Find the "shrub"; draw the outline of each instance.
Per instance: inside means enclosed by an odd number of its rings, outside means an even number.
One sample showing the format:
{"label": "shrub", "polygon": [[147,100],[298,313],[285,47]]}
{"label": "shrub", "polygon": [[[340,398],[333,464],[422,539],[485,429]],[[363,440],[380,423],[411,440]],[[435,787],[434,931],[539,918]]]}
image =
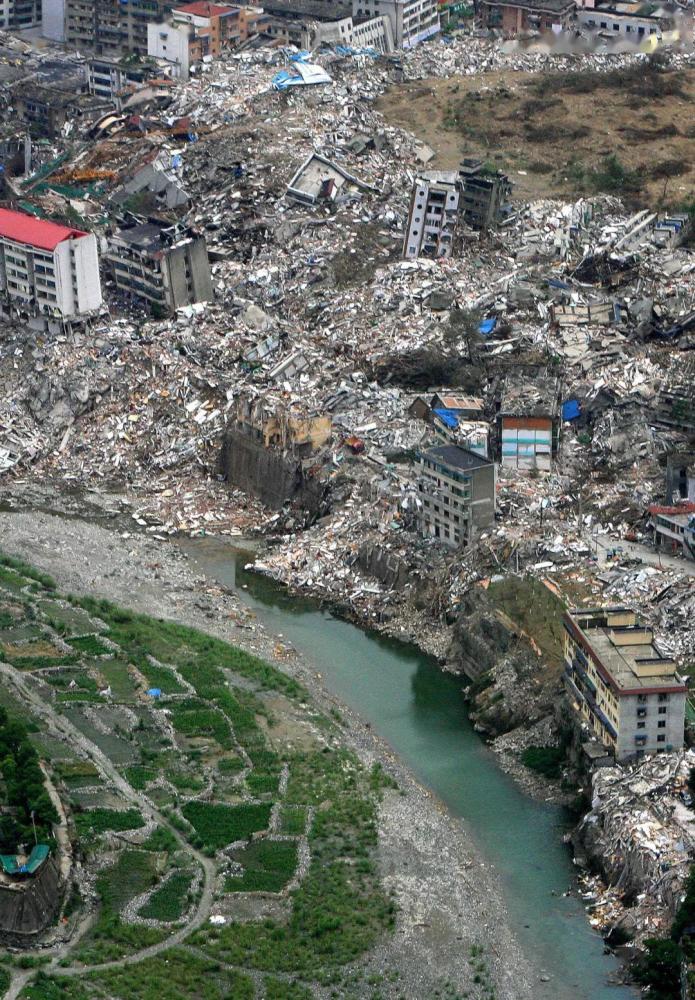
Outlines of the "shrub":
{"label": "shrub", "polygon": [[186,803],[181,810],[184,816],[195,830],[202,844],[206,847],[218,849],[231,843],[251,836],[252,833],[266,829],[270,818],[271,804],[247,804],[231,806],[193,801]]}
{"label": "shrub", "polygon": [[548,778],[555,779],[560,777],[562,765],[565,758],[565,752],[563,747],[552,747],[530,746],[521,753],[521,761],[524,765]]}

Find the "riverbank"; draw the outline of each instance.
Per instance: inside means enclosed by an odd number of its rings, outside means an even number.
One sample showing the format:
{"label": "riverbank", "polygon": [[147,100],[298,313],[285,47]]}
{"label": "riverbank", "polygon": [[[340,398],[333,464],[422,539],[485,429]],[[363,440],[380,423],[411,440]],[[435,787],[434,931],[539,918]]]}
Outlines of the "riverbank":
{"label": "riverbank", "polygon": [[[560,984],[545,986],[546,974],[523,952],[509,925],[498,880],[474,848],[465,830],[395,757],[388,747],[349,710],[328,694],[315,667],[296,662],[280,637],[270,634],[234,595],[196,574],[176,547],[138,535],[124,536],[99,525],[39,512],[9,513],[0,513],[0,534],[3,549],[52,574],[63,591],[101,596],[137,610],[203,629],[267,659],[298,678],[322,705],[339,711],[344,721],[344,741],[368,764],[378,760],[396,780],[401,792],[386,795],[380,818],[380,857],[385,884],[395,893],[399,912],[395,934],[381,943],[369,957],[369,972],[378,978],[381,969],[400,968],[402,977],[392,994],[415,998],[431,995],[446,982],[453,984],[468,982],[471,945],[481,945],[490,980],[498,996],[510,999],[563,996]],[[391,995],[390,988],[381,985],[382,995]]]}

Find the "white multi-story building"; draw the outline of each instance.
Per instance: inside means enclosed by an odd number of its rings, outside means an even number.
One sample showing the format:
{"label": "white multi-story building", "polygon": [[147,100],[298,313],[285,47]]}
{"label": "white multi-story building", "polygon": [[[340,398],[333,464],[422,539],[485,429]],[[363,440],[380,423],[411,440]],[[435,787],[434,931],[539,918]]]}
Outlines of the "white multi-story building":
{"label": "white multi-story building", "polygon": [[394,46],[398,48],[408,48],[440,32],[440,20],[437,0],[353,0],[353,20],[357,23],[366,19],[385,16],[390,20]]}
{"label": "white multi-story building", "polygon": [[414,259],[421,255],[433,257],[449,257],[452,253],[460,196],[457,172],[431,171],[415,179],[411,201],[409,220],[404,245],[403,255],[405,259]]}
{"label": "white multi-story building", "polygon": [[72,320],[83,318],[100,309],[102,302],[97,244],[94,234],[36,218],[30,215],[0,208],[0,289],[4,294],[6,304],[33,315],[43,316],[49,319]]}

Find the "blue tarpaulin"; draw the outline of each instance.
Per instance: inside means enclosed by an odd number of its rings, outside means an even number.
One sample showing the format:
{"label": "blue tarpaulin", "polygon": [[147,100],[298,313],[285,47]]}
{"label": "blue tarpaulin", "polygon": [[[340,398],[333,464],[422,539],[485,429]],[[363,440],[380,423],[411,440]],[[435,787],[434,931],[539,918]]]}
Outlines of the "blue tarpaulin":
{"label": "blue tarpaulin", "polygon": [[332,79],[325,70],[320,66],[306,62],[302,59],[294,58],[292,68],[288,70],[282,70],[275,74],[272,82],[273,88],[279,91],[283,91],[291,87],[330,83]]}
{"label": "blue tarpaulin", "polygon": [[146,691],[148,696],[155,698],[161,698],[161,689],[157,688],[151,688]]}
{"label": "blue tarpaulin", "polygon": [[479,326],[479,333],[484,336],[489,336],[494,330],[496,326],[497,322],[497,318],[493,317],[482,321]]}
{"label": "blue tarpaulin", "polygon": [[581,414],[581,410],[579,402],[574,398],[563,403],[562,408],[562,419],[565,421],[569,421],[577,419]]}
{"label": "blue tarpaulin", "polygon": [[454,429],[458,426],[458,420],[454,412],[448,409],[439,409],[435,408],[433,412],[438,416],[447,427]]}

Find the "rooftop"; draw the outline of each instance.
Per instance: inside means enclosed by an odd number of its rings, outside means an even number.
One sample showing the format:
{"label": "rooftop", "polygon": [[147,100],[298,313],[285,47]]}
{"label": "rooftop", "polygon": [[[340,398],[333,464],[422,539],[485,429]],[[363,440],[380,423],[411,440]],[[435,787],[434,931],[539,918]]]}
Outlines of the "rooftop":
{"label": "rooftop", "polygon": [[175,12],[201,17],[207,18],[229,14],[239,9],[230,5],[222,5],[209,2],[206,0],[195,0],[195,2],[183,5],[175,8]]}
{"label": "rooftop", "polygon": [[556,380],[542,378],[531,380],[512,381],[508,378],[505,383],[501,399],[500,414],[504,416],[547,416],[556,415],[558,410],[558,389]]}
{"label": "rooftop", "polygon": [[83,231],[52,222],[39,219],[28,214],[0,208],[0,236],[14,241],[46,250],[54,250],[62,241],[70,239],[89,235]]}
{"label": "rooftop", "polygon": [[491,461],[471,451],[456,445],[445,445],[431,448],[421,454],[422,459],[427,460],[462,470],[468,471],[493,465]]}

